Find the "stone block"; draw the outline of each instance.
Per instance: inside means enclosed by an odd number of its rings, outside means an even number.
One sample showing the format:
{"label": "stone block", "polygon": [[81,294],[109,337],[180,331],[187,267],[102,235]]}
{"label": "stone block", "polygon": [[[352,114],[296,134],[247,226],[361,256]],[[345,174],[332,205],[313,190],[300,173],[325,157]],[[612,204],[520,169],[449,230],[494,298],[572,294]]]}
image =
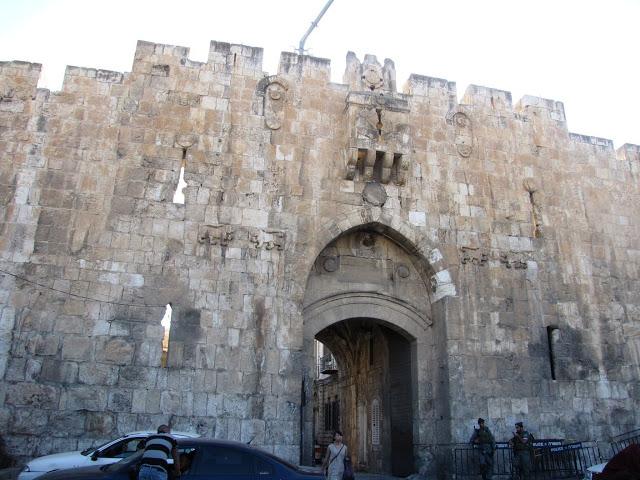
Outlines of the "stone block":
{"label": "stone block", "polygon": [[48,412],[43,410],[35,409],[29,408],[31,409],[18,409],[11,418],[9,426],[10,429],[18,434],[44,435],[46,431],[48,422]]}
{"label": "stone block", "polygon": [[84,363],[79,365],[78,372],[78,379],[79,383],[83,383],[89,385],[115,385],[118,379],[118,368],[112,365],[108,365],[99,363]]}
{"label": "stone block", "polygon": [[48,358],[43,361],[41,370],[38,376],[38,380],[44,382],[52,382],[62,384],[72,384],[77,382],[79,368],[77,363],[73,362],[66,362]]}
{"label": "stone block", "polygon": [[104,363],[111,363],[121,365],[127,365],[132,363],[133,356],[135,349],[135,344],[123,337],[112,338],[104,337],[97,340],[95,355],[96,361]]}
{"label": "stone block", "polygon": [[66,360],[89,361],[93,356],[94,345],[92,339],[90,338],[74,336],[68,336],[63,339],[62,351],[61,353],[62,359]]}
{"label": "stone block", "polygon": [[62,408],[66,410],[73,410],[104,411],[107,405],[107,395],[106,391],[98,387],[80,386],[82,387],[69,387],[63,391],[60,403]]}
{"label": "stone block", "polygon": [[56,437],[79,436],[85,433],[86,412],[52,412],[49,417],[47,426],[51,436]]}
{"label": "stone block", "polygon": [[31,407],[46,410],[54,409],[58,408],[58,404],[60,396],[59,390],[51,386],[31,383],[18,383],[9,386],[6,394],[5,401],[8,405]]}
{"label": "stone block", "polygon": [[150,387],[154,386],[157,375],[156,369],[139,366],[123,366],[119,368],[119,373],[117,385],[124,388],[131,388]]}
{"label": "stone block", "polygon": [[108,437],[112,435],[116,425],[116,421],[114,415],[108,412],[90,412],[92,411],[86,413],[86,419],[85,428],[88,433],[94,436],[103,437]]}

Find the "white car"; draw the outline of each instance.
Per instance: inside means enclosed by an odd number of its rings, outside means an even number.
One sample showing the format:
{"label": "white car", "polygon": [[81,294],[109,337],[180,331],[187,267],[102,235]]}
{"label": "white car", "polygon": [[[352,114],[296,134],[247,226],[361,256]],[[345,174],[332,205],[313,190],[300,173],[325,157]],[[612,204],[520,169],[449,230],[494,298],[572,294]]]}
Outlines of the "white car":
{"label": "white car", "polygon": [[[48,455],[36,458],[27,463],[18,475],[18,480],[32,480],[50,471],[79,467],[114,463],[136,452],[142,446],[142,442],[147,436],[157,433],[154,431],[141,431],[130,433],[96,447],[91,447],[81,451],[66,452]],[[192,438],[199,437],[199,435],[189,433],[172,431],[171,435],[177,438]]]}

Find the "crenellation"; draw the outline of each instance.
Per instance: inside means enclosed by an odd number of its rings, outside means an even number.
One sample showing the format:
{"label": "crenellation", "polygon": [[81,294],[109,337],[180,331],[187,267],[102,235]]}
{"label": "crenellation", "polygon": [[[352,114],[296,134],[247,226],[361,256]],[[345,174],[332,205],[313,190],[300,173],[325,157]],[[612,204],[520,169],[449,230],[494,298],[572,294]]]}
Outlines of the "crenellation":
{"label": "crenellation", "polygon": [[331,64],[329,59],[315,57],[288,52],[282,52],[280,58],[278,69],[278,74],[288,78],[299,80],[305,79],[308,83],[309,80],[316,80],[322,84],[326,84],[330,82],[331,74]]}
{"label": "crenellation", "polygon": [[453,110],[457,104],[457,90],[456,83],[445,79],[425,76],[421,75],[411,74],[409,78],[405,83],[403,87],[403,92],[411,97],[416,106],[423,102],[428,102],[429,107],[438,107],[446,111]]}
{"label": "crenellation", "polygon": [[582,143],[604,148],[604,149],[614,151],[613,140],[598,137],[585,135],[569,132],[569,139],[577,143]]}
{"label": "crenellation", "polygon": [[37,86],[38,81],[41,73],[42,65],[38,63],[33,63],[21,61],[1,61],[0,66],[0,111],[7,111],[7,106],[14,102],[27,101],[35,99]]}
{"label": "crenellation", "polygon": [[624,160],[640,162],[640,145],[631,144],[627,143],[617,149],[616,152],[618,158]]}
{"label": "crenellation", "polygon": [[483,86],[473,85],[469,85],[465,91],[465,93],[460,103],[466,105],[491,110],[489,111],[509,112],[513,111],[511,92]]}
{"label": "crenellation", "polygon": [[563,102],[526,95],[519,100],[514,109],[516,113],[527,116],[531,110],[544,111],[548,120],[552,120],[563,124],[566,120],[564,109],[564,105]]}
{"label": "crenellation", "polygon": [[224,42],[211,41],[208,59],[208,64],[214,65],[214,71],[235,72],[241,71],[243,75],[252,76],[258,75],[262,72],[263,54],[263,49],[258,47],[253,47],[240,44],[232,44]]}

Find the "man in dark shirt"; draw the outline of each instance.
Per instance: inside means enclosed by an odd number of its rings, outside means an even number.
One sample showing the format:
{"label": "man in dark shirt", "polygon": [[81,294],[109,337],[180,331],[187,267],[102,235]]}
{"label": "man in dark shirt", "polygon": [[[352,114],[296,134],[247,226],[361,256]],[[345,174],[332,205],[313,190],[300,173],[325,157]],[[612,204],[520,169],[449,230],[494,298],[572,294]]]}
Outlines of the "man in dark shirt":
{"label": "man in dark shirt", "polygon": [[492,480],[493,464],[493,458],[495,447],[495,439],[489,428],[485,426],[485,422],[483,418],[478,418],[478,424],[479,428],[474,428],[474,431],[470,439],[470,443],[479,449],[479,463],[481,475],[483,480]]}
{"label": "man in dark shirt", "polygon": [[180,466],[177,450],[177,442],[170,434],[170,427],[166,425],[160,425],[157,430],[157,434],[149,436],[145,441],[145,448],[142,456],[142,460],[138,476],[138,480],[167,480],[170,466],[167,460],[171,457],[173,460],[172,470],[176,476],[180,475],[179,464]]}

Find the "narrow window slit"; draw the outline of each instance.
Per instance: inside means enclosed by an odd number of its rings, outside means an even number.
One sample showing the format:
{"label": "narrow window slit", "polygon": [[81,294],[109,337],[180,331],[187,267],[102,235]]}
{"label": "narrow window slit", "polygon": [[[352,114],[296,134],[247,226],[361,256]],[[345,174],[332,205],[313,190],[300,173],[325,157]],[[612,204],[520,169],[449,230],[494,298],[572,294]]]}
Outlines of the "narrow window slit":
{"label": "narrow window slit", "polygon": [[535,191],[529,191],[529,201],[531,205],[531,212],[533,228],[533,238],[541,238],[542,236],[541,220],[540,216],[539,207],[535,200]]}
{"label": "narrow window slit", "polygon": [[173,198],[173,203],[181,204],[185,204],[184,188],[188,185],[184,179],[184,172],[186,164],[187,148],[182,148],[182,156],[181,165],[178,184],[175,192]]}
{"label": "narrow window slit", "polygon": [[547,334],[549,357],[549,362],[552,380],[556,380],[556,360],[557,348],[556,346],[558,342],[560,337],[560,333],[558,328],[553,326],[547,326]]}
{"label": "narrow window slit", "polygon": [[169,350],[169,342],[171,325],[172,309],[170,302],[166,307],[165,313],[161,321],[164,331],[162,342],[162,346],[161,365],[164,369],[167,365]]}

